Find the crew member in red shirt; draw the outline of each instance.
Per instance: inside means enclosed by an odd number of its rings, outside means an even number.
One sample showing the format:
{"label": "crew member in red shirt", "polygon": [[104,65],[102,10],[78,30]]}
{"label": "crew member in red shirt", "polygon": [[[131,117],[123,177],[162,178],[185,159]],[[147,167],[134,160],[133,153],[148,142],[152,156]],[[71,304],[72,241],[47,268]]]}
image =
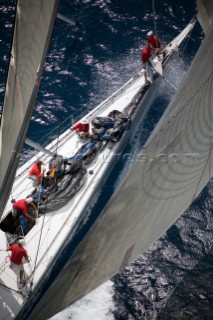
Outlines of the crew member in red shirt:
{"label": "crew member in red shirt", "polygon": [[155,51],[155,49],[153,49],[149,43],[146,43],[145,49],[144,47],[141,53],[142,66],[145,71],[144,75],[145,77],[145,81],[147,81],[147,73],[149,74],[151,71],[150,62],[150,58],[152,55],[152,51]]}
{"label": "crew member in red shirt", "polygon": [[158,39],[156,35],[153,34],[153,31],[149,31],[147,34],[147,41],[151,46],[154,49],[158,49],[158,51],[161,47],[161,43],[159,39]]}
{"label": "crew member in red shirt", "polygon": [[37,209],[33,202],[33,198],[26,198],[28,199],[23,199],[16,201],[14,199],[11,201],[13,204],[13,215],[16,216],[17,212],[18,211],[19,211],[26,217],[34,221],[37,220],[31,216],[28,212],[28,206],[29,204],[33,206],[36,211],[37,211]]}
{"label": "crew member in red shirt", "polygon": [[88,121],[87,120],[83,120],[81,121],[74,126],[70,128],[71,131],[75,131],[74,130],[79,134],[81,138],[86,138],[89,134],[89,130],[90,126]]}
{"label": "crew member in red shirt", "polygon": [[23,284],[25,283],[24,274],[23,261],[22,263],[23,256],[29,263],[29,258],[27,254],[27,251],[23,248],[24,242],[24,240],[22,239],[18,241],[18,244],[13,244],[15,245],[10,246],[5,250],[7,251],[11,251],[10,261],[11,261],[12,268],[14,267],[15,270],[19,271],[19,277],[20,277],[19,281],[22,285]]}
{"label": "crew member in red shirt", "polygon": [[42,165],[45,165],[43,164],[45,163],[40,160],[39,160],[35,162],[32,168],[29,172],[29,178],[32,179],[33,183],[33,187],[37,187],[40,184],[43,177],[44,176],[45,168],[42,170]]}

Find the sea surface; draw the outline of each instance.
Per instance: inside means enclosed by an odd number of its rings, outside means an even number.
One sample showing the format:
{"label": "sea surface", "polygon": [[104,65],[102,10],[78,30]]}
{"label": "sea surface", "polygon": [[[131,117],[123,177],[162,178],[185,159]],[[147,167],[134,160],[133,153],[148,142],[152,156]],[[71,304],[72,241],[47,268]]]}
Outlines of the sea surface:
{"label": "sea surface", "polygon": [[[76,22],[75,27],[57,18],[38,96],[28,134],[29,138],[46,144],[56,137],[74,122],[96,106],[115,91],[141,68],[140,56],[141,50],[145,43],[146,33],[153,28],[153,12],[151,0],[84,0],[80,1],[61,0],[59,12]],[[51,319],[94,320],[147,320],[158,319],[171,320],[175,319],[208,320],[213,319],[211,280],[213,272],[212,243],[213,222],[212,217],[212,181],[208,185],[181,218],[156,242],[121,274],[116,276],[87,296]],[[171,61],[153,100],[139,126],[123,152],[135,154],[141,149],[175,93],[204,37],[200,26],[197,24],[190,37]],[[164,45],[174,38],[189,21],[195,12],[195,0],[155,0],[155,6],[157,33]],[[0,109],[2,109],[12,37],[13,24],[15,11],[15,0],[0,0]],[[102,209],[128,170],[132,160],[128,160],[116,163],[110,175],[91,208],[94,214]],[[25,146],[22,162],[28,157],[29,149]]]}

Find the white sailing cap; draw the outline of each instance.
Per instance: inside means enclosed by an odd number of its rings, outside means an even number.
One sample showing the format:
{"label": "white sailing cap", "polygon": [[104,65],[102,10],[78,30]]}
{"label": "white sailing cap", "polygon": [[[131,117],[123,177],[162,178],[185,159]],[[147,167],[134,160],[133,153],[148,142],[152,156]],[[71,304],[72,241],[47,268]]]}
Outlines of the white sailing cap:
{"label": "white sailing cap", "polygon": [[26,198],[26,202],[29,203],[33,202],[33,198],[31,196],[30,198]]}
{"label": "white sailing cap", "polygon": [[82,120],[81,121],[82,124],[87,124],[89,122],[85,119],[84,119]]}
{"label": "white sailing cap", "polygon": [[19,243],[22,247],[23,246],[25,242],[24,239],[20,239],[18,242],[18,245]]}
{"label": "white sailing cap", "polygon": [[147,36],[152,36],[153,35],[153,31],[149,31],[147,34]]}

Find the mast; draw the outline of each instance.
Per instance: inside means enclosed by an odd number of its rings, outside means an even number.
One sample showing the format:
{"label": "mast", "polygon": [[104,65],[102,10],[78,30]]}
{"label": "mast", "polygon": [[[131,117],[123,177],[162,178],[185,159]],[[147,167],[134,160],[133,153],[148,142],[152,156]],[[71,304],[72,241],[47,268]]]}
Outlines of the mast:
{"label": "mast", "polygon": [[0,133],[0,154],[1,158],[0,163],[0,216],[2,215],[4,208],[9,196],[20,156],[30,121],[37,94],[40,81],[51,36],[59,2],[59,0],[18,0],[16,10],[16,16],[11,57],[10,62],[2,115]]}

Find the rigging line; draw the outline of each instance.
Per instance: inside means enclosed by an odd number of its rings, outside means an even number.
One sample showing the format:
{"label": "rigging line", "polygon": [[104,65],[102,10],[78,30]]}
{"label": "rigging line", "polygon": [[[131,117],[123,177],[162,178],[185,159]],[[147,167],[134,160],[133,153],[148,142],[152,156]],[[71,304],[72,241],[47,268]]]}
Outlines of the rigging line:
{"label": "rigging line", "polygon": [[[31,187],[29,184],[24,188],[18,193],[17,192],[15,197],[11,197],[17,199],[22,193],[32,188]],[[16,187],[13,192],[15,192],[18,188],[19,190],[19,188],[26,179],[28,179],[27,175],[26,177],[23,182],[22,180]],[[12,192],[11,193],[12,195]]]}
{"label": "rigging line", "polygon": [[180,52],[179,56],[181,56],[181,54],[185,52],[186,48],[188,45],[189,40],[191,36],[191,34],[194,29],[193,27],[189,32],[187,38],[186,36],[185,41],[183,41],[184,46],[183,44],[181,49],[181,45],[180,48],[179,52]]}
{"label": "rigging line", "polygon": [[0,286],[6,289],[10,289],[9,290],[14,292],[24,297],[23,293],[18,290],[16,290],[12,288],[1,283],[0,282]]}
{"label": "rigging line", "polygon": [[[78,4],[78,15],[76,21],[76,26],[75,33],[79,30],[79,26],[80,14],[81,1],[79,1]],[[56,143],[56,147],[55,152],[57,153],[59,141],[59,137],[61,133],[62,123],[68,120],[66,119],[64,119],[60,124],[58,128],[58,134],[57,132],[58,141]],[[70,60],[73,60],[72,57],[74,53],[75,46],[77,37],[76,38],[76,33],[73,40],[73,41],[70,47],[71,49],[71,53],[72,51],[70,58]],[[67,89],[67,84],[66,86],[65,91],[65,95],[68,90]],[[63,117],[64,118],[65,116],[65,111]]]}
{"label": "rigging line", "polygon": [[[156,20],[155,9],[155,5],[154,0],[152,0],[152,4],[153,16],[154,28],[154,32],[157,37],[157,27]],[[157,38],[156,41],[157,43]]]}
{"label": "rigging line", "polygon": [[[30,287],[31,289],[33,285],[34,276],[37,265],[36,265],[38,257],[38,254],[41,242],[42,233],[43,231],[45,218],[45,214],[43,214],[43,219],[41,229],[39,240],[38,245],[36,256],[34,265],[34,269],[31,271],[31,275],[33,275],[31,280]],[[47,200],[46,205],[47,207],[48,201],[48,197]],[[39,210],[39,203],[38,205],[38,209],[37,213]]]}
{"label": "rigging line", "polygon": [[[31,274],[28,278],[27,280],[29,280],[29,279],[32,275],[33,274],[32,280],[31,281],[30,288],[32,288],[33,282],[33,278],[36,270],[38,266],[39,266],[46,254],[46,251],[41,258],[37,265],[36,266],[36,262],[34,268]],[[48,250],[51,246],[52,248],[52,246],[60,234],[64,226],[63,226],[62,226],[55,237],[51,244],[49,245]],[[66,221],[69,220],[70,216],[70,214],[69,216],[64,223],[64,225],[68,222]],[[44,237],[44,241],[45,239],[47,237]],[[42,227],[43,229],[43,226]],[[37,260],[37,257],[36,258]]]}
{"label": "rigging line", "polygon": [[[76,19],[76,23],[75,27],[76,25],[75,31],[76,33],[79,29],[80,13],[81,0],[80,2],[79,0],[78,5],[78,14]],[[60,125],[56,127],[57,128],[53,130],[50,132],[54,132],[58,129],[57,135],[58,139],[61,133],[61,128],[63,127],[62,124],[70,118],[66,119],[68,118],[64,119],[61,123],[60,121]],[[71,58],[74,53],[74,49],[76,40],[76,35],[75,35],[72,43],[70,47],[72,49],[72,53]],[[57,143],[55,144],[56,148],[55,151],[57,154],[58,144],[58,140]],[[50,134],[47,134],[46,137],[49,137]],[[43,137],[41,137],[43,138],[39,141],[41,141],[45,138]],[[68,91],[67,89],[66,91]],[[64,113],[65,115],[65,112]],[[68,125],[67,126],[68,128]]]}
{"label": "rigging line", "polygon": [[42,232],[43,232],[45,217],[45,213],[43,216],[42,227],[41,225],[41,230],[40,234],[39,239],[37,250],[35,261],[34,267],[30,276],[32,275],[32,279],[30,284],[30,288],[32,288],[33,284],[34,276],[36,268],[37,259],[38,259],[39,250],[41,242]]}
{"label": "rigging line", "polygon": [[60,123],[57,135],[57,141],[55,145],[55,151],[54,151],[57,155],[58,148],[60,137],[61,127],[62,127],[61,123]]}

